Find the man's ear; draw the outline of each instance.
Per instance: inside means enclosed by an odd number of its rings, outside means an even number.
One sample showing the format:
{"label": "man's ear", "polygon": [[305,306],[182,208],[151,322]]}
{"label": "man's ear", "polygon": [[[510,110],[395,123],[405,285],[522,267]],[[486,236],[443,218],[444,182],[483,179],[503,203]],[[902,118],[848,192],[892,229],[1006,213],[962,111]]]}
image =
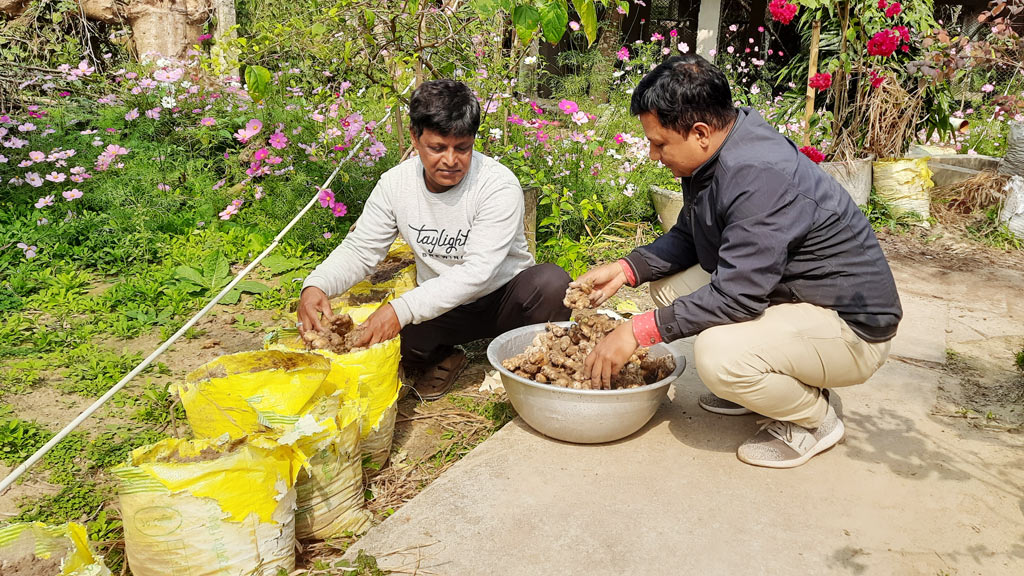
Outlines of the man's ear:
{"label": "man's ear", "polygon": [[413,144],[414,145],[418,147],[419,143],[418,138],[414,131],[412,127],[410,127],[409,130],[410,137]]}
{"label": "man's ear", "polygon": [[692,135],[696,137],[701,145],[706,147],[709,144],[712,131],[711,127],[707,124],[702,122],[697,122],[692,126],[690,131]]}

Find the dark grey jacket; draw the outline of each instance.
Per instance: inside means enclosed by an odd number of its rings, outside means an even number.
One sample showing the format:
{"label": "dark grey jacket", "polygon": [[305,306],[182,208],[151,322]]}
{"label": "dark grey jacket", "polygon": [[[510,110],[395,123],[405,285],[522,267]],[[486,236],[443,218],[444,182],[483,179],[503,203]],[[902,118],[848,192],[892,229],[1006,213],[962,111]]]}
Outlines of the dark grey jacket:
{"label": "dark grey jacket", "polygon": [[869,342],[884,342],[895,335],[902,311],[892,273],[868,221],[845,190],[752,109],[742,107],[732,129],[717,153],[681,183],[685,201],[676,226],[651,244],[635,250],[625,258],[634,271],[638,283],[660,279],[698,264],[712,275],[710,284],[687,296],[680,297],[669,307],[658,309],[655,316],[659,331],[665,342],[696,334],[710,327],[755,319],[770,305],[793,302],[805,302],[835,310],[861,338]]}

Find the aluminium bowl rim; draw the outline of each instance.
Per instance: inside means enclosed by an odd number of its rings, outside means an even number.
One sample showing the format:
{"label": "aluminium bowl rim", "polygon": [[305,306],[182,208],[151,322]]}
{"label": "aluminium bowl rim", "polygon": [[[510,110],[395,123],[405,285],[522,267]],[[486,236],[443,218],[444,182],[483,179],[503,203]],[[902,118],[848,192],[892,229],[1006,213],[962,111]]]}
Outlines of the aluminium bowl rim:
{"label": "aluminium bowl rim", "polygon": [[669,348],[669,355],[673,357],[677,367],[666,377],[653,383],[634,388],[613,390],[576,389],[540,383],[517,376],[502,366],[500,361],[497,361],[495,350],[495,343],[518,334],[536,331],[538,327],[542,329],[549,324],[565,327],[571,326],[575,322],[569,321],[561,321],[557,322],[545,322],[524,326],[508,331],[497,337],[488,345],[487,352],[488,361],[504,377],[510,378],[519,383],[536,388],[540,390],[566,393],[584,396],[617,397],[653,391],[667,386],[679,378],[686,366],[686,356],[676,355]]}

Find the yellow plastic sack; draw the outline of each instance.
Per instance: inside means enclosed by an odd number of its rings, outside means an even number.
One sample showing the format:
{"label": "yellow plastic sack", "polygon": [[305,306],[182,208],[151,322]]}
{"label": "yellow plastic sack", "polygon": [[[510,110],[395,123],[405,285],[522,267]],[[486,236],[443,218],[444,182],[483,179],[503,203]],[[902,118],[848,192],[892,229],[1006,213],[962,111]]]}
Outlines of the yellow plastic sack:
{"label": "yellow plastic sack", "polygon": [[[315,354],[330,360],[331,370],[324,384],[329,387],[340,381],[349,387],[354,382],[360,400],[365,406],[360,419],[361,437],[364,457],[368,457],[373,464],[379,467],[387,460],[390,451],[400,385],[398,374],[400,355],[400,336],[366,349],[339,355],[328,350],[316,350]],[[305,343],[295,331],[282,331],[268,341],[270,350],[305,350]],[[343,307],[334,311],[339,314],[348,313],[357,324],[362,323],[379,305],[370,304],[357,307]]]}
{"label": "yellow plastic sack", "polygon": [[[195,370],[177,390],[196,437],[217,438],[224,434],[236,438],[270,429],[281,443],[294,445],[310,459],[297,481],[296,537],[325,539],[348,532],[356,533],[366,527],[370,517],[364,506],[359,438],[360,416],[366,403],[360,401],[356,384],[348,386],[349,374],[339,374],[335,383],[324,382],[332,369],[330,361],[319,355],[289,351],[272,350],[223,356]],[[345,391],[334,390],[338,382]]]}
{"label": "yellow plastic sack", "polygon": [[0,575],[37,574],[48,571],[54,576],[110,576],[111,572],[105,566],[101,556],[94,555],[90,549],[86,528],[80,524],[74,522],[58,526],[52,526],[37,522],[35,523],[18,523],[0,528]]}
{"label": "yellow plastic sack", "polygon": [[930,190],[934,185],[931,179],[932,173],[928,166],[928,158],[880,160],[873,163],[873,186],[878,197],[887,203],[896,213],[915,212],[925,220],[925,226],[930,215]]}
{"label": "yellow plastic sack", "polygon": [[180,397],[193,432],[198,438],[216,438],[226,433],[233,439],[262,431],[266,427],[293,423],[296,417],[311,411],[327,395],[334,393],[324,389],[324,382],[331,370],[331,362],[315,355],[278,351],[255,351],[223,356],[202,366],[188,375],[184,384],[171,385],[171,391]]}
{"label": "yellow plastic sack", "polygon": [[193,440],[169,439],[133,450],[127,463],[111,470],[119,480],[119,499],[123,520],[128,564],[135,576],[209,576],[227,574],[242,576],[274,576],[282,569],[289,573],[295,566],[294,533],[295,480],[305,459],[300,451],[260,435],[236,440]]}
{"label": "yellow plastic sack", "polygon": [[371,515],[364,509],[363,476],[361,463],[359,422],[360,412],[357,406],[343,406],[334,419],[317,421],[313,415],[305,415],[297,421],[295,426],[281,437],[282,442],[291,442],[293,438],[303,451],[312,455],[306,467],[301,471],[297,482],[296,537],[300,539],[314,538],[325,539],[350,533],[357,534],[368,528]]}

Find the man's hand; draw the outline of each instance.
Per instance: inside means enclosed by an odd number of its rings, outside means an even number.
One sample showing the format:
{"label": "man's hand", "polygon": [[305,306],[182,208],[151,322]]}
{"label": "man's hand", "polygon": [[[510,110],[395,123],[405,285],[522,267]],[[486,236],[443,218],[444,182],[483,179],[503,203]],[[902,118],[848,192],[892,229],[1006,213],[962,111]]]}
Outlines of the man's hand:
{"label": "man's hand", "polygon": [[616,261],[599,266],[590,270],[578,278],[571,286],[588,281],[593,283],[594,291],[590,294],[591,306],[595,308],[613,296],[626,282],[626,276],[620,264]]}
{"label": "man's hand", "polygon": [[304,334],[309,331],[322,331],[322,326],[320,322],[321,315],[328,321],[332,321],[334,317],[328,296],[320,289],[314,286],[307,286],[301,293],[297,313],[299,334]]}
{"label": "man's hand", "polygon": [[378,308],[361,324],[357,328],[361,334],[354,346],[360,347],[371,346],[391,339],[398,335],[402,327],[391,303],[385,303]]}
{"label": "man's hand", "polygon": [[601,341],[587,357],[584,363],[584,373],[590,376],[593,385],[600,389],[610,389],[612,376],[620,371],[638,347],[638,343],[633,334],[631,321],[620,324],[617,328],[607,335]]}

